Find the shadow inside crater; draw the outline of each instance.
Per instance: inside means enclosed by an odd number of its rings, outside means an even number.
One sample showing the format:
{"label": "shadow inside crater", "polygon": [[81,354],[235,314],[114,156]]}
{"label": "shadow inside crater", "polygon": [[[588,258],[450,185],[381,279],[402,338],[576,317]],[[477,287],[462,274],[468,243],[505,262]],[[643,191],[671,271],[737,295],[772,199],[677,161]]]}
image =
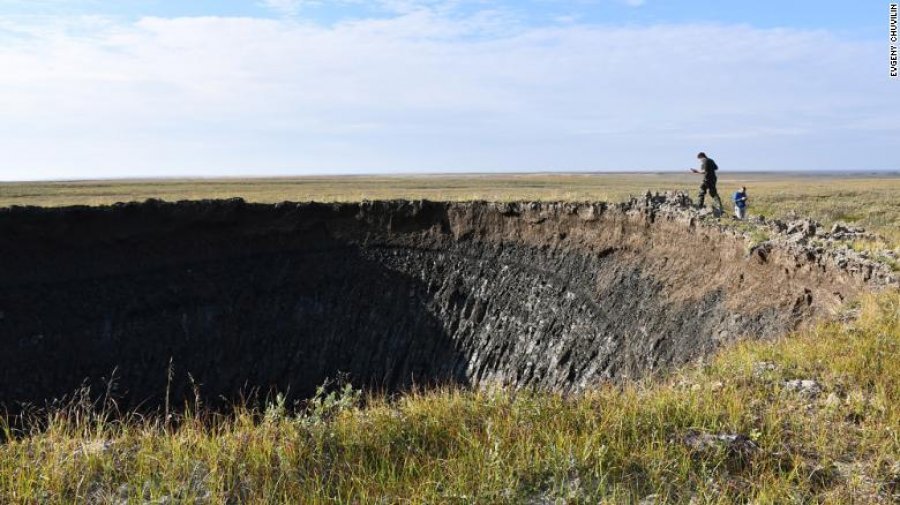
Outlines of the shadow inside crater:
{"label": "shadow inside crater", "polygon": [[[28,274],[0,275],[0,343],[7,352],[0,353],[0,403],[12,410],[23,403],[39,404],[67,395],[86,384],[95,392],[105,391],[111,379],[121,407],[151,409],[162,406],[168,386],[173,406],[192,399],[195,383],[206,405],[226,406],[250,393],[283,392],[290,398],[307,398],[327,379],[344,373],[354,386],[395,391],[411,386],[451,382],[465,385],[464,359],[428,305],[428,287],[418,280],[361,256],[358,249],[320,232],[276,252],[212,255],[210,260],[161,265],[146,254],[148,245],[141,242],[117,244],[114,253],[129,260],[130,267],[116,267],[117,273],[99,275],[63,268],[58,281],[27,282]],[[193,248],[191,235],[168,237],[167,249]],[[104,260],[102,255],[92,261],[82,256],[73,265],[90,265]],[[3,282],[15,276],[19,282]]]}

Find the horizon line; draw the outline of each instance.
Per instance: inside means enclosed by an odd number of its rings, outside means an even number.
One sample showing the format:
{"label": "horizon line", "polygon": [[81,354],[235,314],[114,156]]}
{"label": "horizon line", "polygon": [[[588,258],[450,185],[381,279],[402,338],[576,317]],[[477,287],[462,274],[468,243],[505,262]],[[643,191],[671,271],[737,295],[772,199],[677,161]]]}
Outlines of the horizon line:
{"label": "horizon line", "polygon": [[[35,183],[59,183],[145,181],[171,181],[194,180],[200,181],[266,179],[343,178],[385,177],[389,178],[412,177],[450,177],[469,176],[482,177],[499,176],[570,175],[663,175],[692,174],[688,169],[672,169],[668,170],[583,170],[561,171],[551,170],[519,171],[476,171],[368,172],[325,173],[309,174],[282,174],[258,175],[246,174],[224,175],[199,175],[193,174],[152,176],[154,175],[140,175],[116,177],[96,177],[17,179],[0,179],[0,184]],[[804,169],[785,170],[763,169],[748,169],[720,171],[719,176],[730,174],[766,174],[799,175],[834,174],[863,175],[900,175],[900,168],[874,168],[868,169],[857,168],[853,169]]]}

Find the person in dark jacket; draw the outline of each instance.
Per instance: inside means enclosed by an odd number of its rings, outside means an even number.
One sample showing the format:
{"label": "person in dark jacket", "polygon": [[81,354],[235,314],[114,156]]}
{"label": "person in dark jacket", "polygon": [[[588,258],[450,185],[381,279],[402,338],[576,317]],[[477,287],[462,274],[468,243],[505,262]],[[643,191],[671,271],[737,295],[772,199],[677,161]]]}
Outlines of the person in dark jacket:
{"label": "person in dark jacket", "polygon": [[692,173],[703,174],[703,180],[699,189],[697,209],[703,208],[707,191],[713,199],[717,207],[713,209],[717,216],[721,216],[724,212],[724,208],[716,188],[717,178],[716,172],[718,168],[714,160],[707,157],[704,152],[699,152],[697,157],[700,161],[700,169],[691,169]]}

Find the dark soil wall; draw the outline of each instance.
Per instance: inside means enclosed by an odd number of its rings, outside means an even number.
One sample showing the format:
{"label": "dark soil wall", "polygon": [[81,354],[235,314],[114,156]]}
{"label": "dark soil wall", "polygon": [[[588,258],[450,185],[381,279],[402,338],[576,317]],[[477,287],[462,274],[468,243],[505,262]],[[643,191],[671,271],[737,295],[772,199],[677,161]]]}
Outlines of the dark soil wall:
{"label": "dark soil wall", "polygon": [[190,395],[189,373],[208,402],[230,400],[251,389],[287,391],[303,398],[327,378],[345,371],[355,384],[392,390],[415,384],[450,382],[479,385],[495,382],[575,390],[602,380],[639,376],[688,361],[742,335],[773,336],[829,309],[860,284],[816,264],[769,253],[766,258],[747,256],[745,244],[736,238],[625,206],[554,204],[519,204],[399,202],[259,205],[236,201],[126,204],[110,208],[0,209],[0,403],[12,409],[21,402],[39,403],[71,392],[84,382],[99,388],[112,375],[126,406],[154,406],[163,401],[170,359],[176,374],[171,388],[176,400]]}

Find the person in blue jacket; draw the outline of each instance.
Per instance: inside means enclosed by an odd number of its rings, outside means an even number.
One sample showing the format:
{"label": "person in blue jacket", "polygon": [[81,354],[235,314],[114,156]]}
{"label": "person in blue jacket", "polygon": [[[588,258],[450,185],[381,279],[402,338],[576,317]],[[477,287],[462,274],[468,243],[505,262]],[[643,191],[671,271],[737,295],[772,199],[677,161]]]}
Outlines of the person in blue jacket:
{"label": "person in blue jacket", "polygon": [[739,191],[735,192],[733,196],[735,218],[739,220],[743,220],[746,218],[747,198],[747,192],[746,187],[741,187]]}

